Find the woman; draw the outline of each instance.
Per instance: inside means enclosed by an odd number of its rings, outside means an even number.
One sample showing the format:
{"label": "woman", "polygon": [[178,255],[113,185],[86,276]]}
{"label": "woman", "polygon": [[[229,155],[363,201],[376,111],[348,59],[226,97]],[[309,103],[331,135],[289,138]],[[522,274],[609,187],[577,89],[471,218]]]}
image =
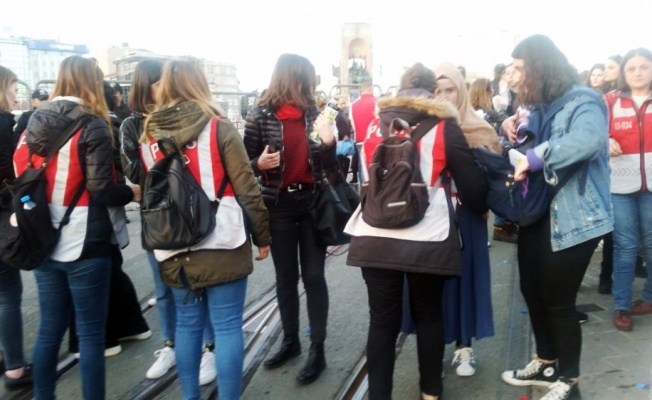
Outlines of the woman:
{"label": "woman", "polygon": [[473,110],[482,118],[493,127],[497,134],[502,123],[507,116],[506,112],[499,112],[494,109],[492,102],[492,96],[491,81],[485,78],[478,78],[469,86],[468,93],[469,101]]}
{"label": "woman", "polygon": [[589,69],[588,80],[586,81],[586,85],[591,88],[596,90],[601,93],[605,93],[605,68],[604,64],[594,64],[590,70]]}
{"label": "woman", "polygon": [[[519,93],[523,104],[545,106],[573,91],[572,100],[564,99],[566,105],[552,118],[550,139],[527,151],[527,160],[515,167],[515,180],[522,181],[530,174],[543,173],[548,183],[553,186],[569,173],[567,183],[560,188],[550,204],[549,213],[539,221],[519,230],[518,257],[521,290],[526,302],[536,344],[536,357],[525,368],[503,372],[502,379],[507,383],[518,386],[538,385],[551,389],[542,399],[547,400],[575,399],[580,397],[578,384],[582,337],[575,307],[577,293],[594,251],[602,236],[613,229],[608,180],[609,175],[607,121],[604,101],[597,92],[585,90],[577,83],[577,74],[564,55],[548,37],[536,34],[525,39],[516,46],[512,54],[515,68],[523,74],[523,91]],[[512,142],[516,139],[514,117],[502,124]]]}
{"label": "woman", "polygon": [[220,398],[227,400],[239,399],[241,392],[244,346],[242,326],[247,277],[253,269],[251,234],[259,252],[255,260],[262,260],[268,256],[270,240],[268,217],[239,133],[212,102],[212,97],[204,72],[192,61],[176,60],[167,62],[163,68],[157,95],[157,110],[148,116],[144,125],[140,149],[145,168],[149,170],[155,161],[163,157],[156,141],[170,137],[183,152],[189,169],[210,200],[216,200],[216,190],[226,178],[228,182],[216,214],[216,228],[195,246],[174,250],[155,250],[154,254],[160,265],[162,282],[172,288],[177,314],[175,341],[177,369],[184,400],[200,399],[199,379],[203,332],[206,323],[212,323],[215,334],[215,356]]}
{"label": "woman", "polygon": [[305,384],[314,382],[326,367],[324,351],[329,303],[328,291],[324,274],[326,246],[321,244],[314,230],[310,214],[311,205],[316,195],[316,183],[321,181],[325,173],[336,169],[336,147],[333,127],[315,105],[314,95],[316,78],[314,66],[304,57],[292,54],[283,54],[278,58],[269,86],[255,108],[248,115],[245,127],[244,140],[252,166],[258,178],[266,205],[270,214],[270,227],[274,240],[271,248],[276,274],[276,288],[284,335],[279,351],[265,361],[264,366],[269,369],[278,368],[301,353],[299,338],[299,298],[297,286],[300,274],[306,291],[311,346],[307,360],[296,377],[299,382]]}
{"label": "woman", "polygon": [[614,90],[618,89],[622,60],[622,56],[618,55],[611,55],[607,60],[604,65],[604,85],[605,83],[604,94]]}
{"label": "woman", "polygon": [[[22,297],[22,283],[20,271],[0,261],[0,374],[5,373],[5,385],[10,388],[31,384],[32,380],[31,366],[25,363],[23,349],[23,332],[21,307]],[[0,65],[0,190],[4,189],[5,180],[14,180],[14,169],[12,163],[13,147],[13,127],[15,123],[14,116],[11,112],[16,101],[18,78],[12,71]]]}
{"label": "woman", "polygon": [[[491,290],[490,265],[487,243],[488,239],[486,215],[475,213],[463,202],[459,207],[460,229],[464,246],[462,250],[463,264],[461,277],[447,280],[444,286],[444,324],[447,343],[456,342],[456,348],[453,359],[453,365],[458,376],[472,376],[475,372],[476,362],[471,345],[473,338],[479,339],[494,336]],[[437,80],[436,96],[453,104],[460,112],[460,126],[471,148],[483,147],[499,155],[502,151],[496,131],[485,121],[475,113],[469,99],[464,79],[455,66],[448,64],[441,64],[434,69]]]}
{"label": "woman", "polygon": [[[652,165],[651,152],[647,144],[643,149],[643,144],[652,142],[652,52],[644,47],[629,51],[623,59],[621,70],[621,84],[622,90],[609,93],[605,96],[609,107],[610,122],[609,126],[610,140],[611,189],[615,224],[613,234],[614,255],[613,260],[613,290],[615,314],[613,322],[617,329],[627,331],[632,330],[634,325],[631,315],[652,314],[652,214],[649,210],[652,206],[652,194],[649,190],[652,186]],[[647,276],[641,298],[632,303],[632,286],[634,280],[638,245],[644,246],[646,256]]]}
{"label": "woman", "polygon": [[[428,400],[439,399],[442,393],[442,366],[444,351],[444,324],[442,314],[442,291],[447,277],[458,276],[462,273],[462,263],[456,229],[452,225],[448,207],[433,200],[444,199],[446,195],[438,178],[445,169],[451,174],[459,191],[461,202],[480,215],[487,211],[485,204],[486,186],[481,172],[476,166],[472,152],[456,120],[458,113],[450,103],[435,98],[434,94],[437,84],[434,73],[418,62],[404,73],[397,97],[378,100],[379,120],[374,121],[370,127],[378,132],[366,138],[361,155],[363,162],[363,176],[368,182],[368,171],[371,155],[382,138],[389,136],[396,120],[405,126],[414,127],[421,123],[433,125],[418,142],[421,150],[420,169],[429,190],[430,205],[425,217],[416,225],[402,229],[389,229],[373,228],[365,223],[358,209],[345,229],[352,237],[346,264],[362,267],[362,275],[367,286],[370,311],[370,318],[367,351],[370,400],[391,399],[396,340],[401,326],[403,286],[406,279],[409,290],[410,312],[416,328],[420,378],[421,397]],[[447,239],[451,246],[444,247],[441,243]]]}
{"label": "woman", "polygon": [[[129,180],[142,188],[145,183],[146,174],[141,161],[139,140],[143,132],[143,127],[146,117],[154,110],[156,94],[159,85],[164,62],[154,59],[147,59],[138,63],[133,73],[129,95],[129,108],[133,111],[131,116],[125,119],[120,127],[121,156],[124,173]],[[152,271],[154,282],[157,314],[164,347],[154,353],[156,360],[146,373],[147,379],[157,379],[161,377],[176,364],[175,353],[176,308],[171,288],[167,286],[162,282],[158,263],[153,252],[147,250],[147,259]],[[205,350],[202,356],[200,374],[200,385],[204,385],[213,381],[216,376],[214,356],[214,336],[211,324],[207,322],[204,333]]]}
{"label": "woman", "polygon": [[[71,123],[78,131],[58,152],[57,161],[46,165],[46,177],[53,180],[48,187],[50,208],[53,224],[58,225],[71,200],[70,194],[84,188],[81,198],[72,212],[69,223],[62,229],[59,242],[50,258],[34,270],[38,290],[41,316],[33,357],[34,367],[34,392],[36,399],[53,399],[55,395],[57,361],[62,338],[67,328],[69,315],[74,310],[79,341],[82,394],[83,399],[105,399],[104,337],[107,312],[111,265],[113,229],[107,207],[112,206],[123,206],[133,200],[139,201],[140,193],[124,184],[116,184],[109,119],[102,86],[103,74],[94,61],[77,56],[71,56],[62,61],[52,99],[35,111],[28,124],[27,133],[20,141],[14,157],[17,175],[26,169],[30,153],[35,166],[41,164],[55,138],[65,133]],[[86,123],[78,119],[85,114],[91,114]]]}

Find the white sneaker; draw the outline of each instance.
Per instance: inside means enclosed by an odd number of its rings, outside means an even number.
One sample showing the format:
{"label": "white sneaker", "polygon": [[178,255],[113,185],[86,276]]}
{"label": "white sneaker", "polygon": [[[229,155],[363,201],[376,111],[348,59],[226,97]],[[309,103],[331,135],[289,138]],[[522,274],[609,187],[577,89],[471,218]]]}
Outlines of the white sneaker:
{"label": "white sneaker", "polygon": [[171,368],[176,365],[175,352],[173,348],[167,346],[162,349],[155,351],[154,356],[158,358],[155,363],[149,369],[146,374],[146,378],[151,379],[157,379],[161,377]]}
{"label": "white sneaker", "polygon": [[547,394],[540,398],[540,400],[570,400],[581,399],[581,397],[578,385],[574,382],[561,380],[558,380],[549,387],[549,391]]}
{"label": "white sneaker", "polygon": [[[115,345],[117,346],[110,347],[105,349],[104,354],[105,358],[114,356],[120,353],[121,353],[122,349],[121,345]],[[80,359],[80,353],[78,352],[76,353],[72,353],[75,359]]]}
{"label": "white sneaker", "polygon": [[202,355],[200,366],[199,378],[199,382],[200,386],[208,384],[212,382],[216,379],[216,375],[215,356],[213,352],[209,351],[204,351]]}
{"label": "white sneaker", "polygon": [[476,369],[476,363],[472,348],[468,347],[464,347],[455,351],[452,363],[452,365],[456,367],[455,371],[458,376],[465,377],[474,376]]}

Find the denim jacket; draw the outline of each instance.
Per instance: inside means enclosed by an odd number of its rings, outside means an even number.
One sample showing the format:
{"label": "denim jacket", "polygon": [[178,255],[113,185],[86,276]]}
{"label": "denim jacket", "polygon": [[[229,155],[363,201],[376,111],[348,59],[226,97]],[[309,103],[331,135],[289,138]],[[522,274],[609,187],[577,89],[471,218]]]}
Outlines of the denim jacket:
{"label": "denim jacket", "polygon": [[543,172],[548,183],[554,186],[558,183],[560,175],[572,174],[565,184],[554,197],[550,207],[551,229],[551,243],[553,252],[566,249],[596,237],[600,237],[613,230],[613,216],[611,204],[607,110],[601,96],[596,92],[595,96],[585,92],[567,103],[553,118],[550,140],[539,145],[534,150],[536,157],[543,161]]}

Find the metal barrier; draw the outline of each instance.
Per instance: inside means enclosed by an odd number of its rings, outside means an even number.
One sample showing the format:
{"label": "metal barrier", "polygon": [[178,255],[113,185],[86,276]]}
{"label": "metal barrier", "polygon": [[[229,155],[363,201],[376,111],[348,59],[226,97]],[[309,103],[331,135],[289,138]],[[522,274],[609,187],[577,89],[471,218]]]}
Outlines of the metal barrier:
{"label": "metal barrier", "polygon": [[260,96],[258,92],[237,92],[215,91],[211,91],[214,100],[222,109],[229,120],[233,123],[240,133],[242,135],[244,135],[244,125],[245,119],[249,111],[255,107],[257,100]]}

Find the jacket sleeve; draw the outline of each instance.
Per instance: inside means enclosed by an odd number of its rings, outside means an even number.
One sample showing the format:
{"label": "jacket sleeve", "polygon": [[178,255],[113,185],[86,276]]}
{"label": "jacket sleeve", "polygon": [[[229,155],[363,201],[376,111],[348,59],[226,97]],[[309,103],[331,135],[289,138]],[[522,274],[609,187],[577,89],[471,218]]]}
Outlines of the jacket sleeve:
{"label": "jacket sleeve", "polygon": [[244,135],[244,144],[249,161],[250,159],[250,164],[254,172],[258,177],[263,172],[259,170],[257,164],[258,158],[264,149],[262,137],[262,132],[258,122],[255,117],[255,109],[248,113],[245,124]]}
{"label": "jacket sleeve", "polygon": [[140,145],[139,140],[141,132],[139,132],[136,121],[133,117],[129,117],[121,124],[120,131],[120,144],[121,148],[120,153],[123,171],[126,177],[133,183],[141,185],[144,184],[145,172],[140,155]]}
{"label": "jacket sleeve", "polygon": [[13,132],[12,127],[7,120],[6,124],[4,119],[0,119],[0,144],[0,186],[5,179],[11,180],[14,178],[13,155],[14,150],[13,141]]}
{"label": "jacket sleeve", "polygon": [[16,147],[20,137],[27,127],[27,124],[32,113],[33,112],[27,112],[22,114],[21,114],[14,129],[13,141],[14,147]]}
{"label": "jacket sleeve", "polygon": [[253,243],[260,247],[269,245],[271,241],[268,210],[264,204],[261,192],[250,164],[243,141],[234,126],[227,119],[221,119],[218,126],[218,140],[222,153],[225,168],[239,204],[242,208],[247,218],[252,235]]}
{"label": "jacket sleeve", "polygon": [[132,190],[125,184],[119,184],[115,183],[116,175],[114,163],[113,146],[111,139],[111,131],[107,124],[100,117],[94,117],[88,122],[84,128],[83,135],[85,139],[85,152],[86,186],[93,200],[101,204],[109,206],[122,206],[128,204],[133,198]]}
{"label": "jacket sleeve", "polygon": [[458,190],[460,201],[464,204],[468,204],[473,211],[480,215],[486,213],[488,209],[486,205],[487,186],[484,178],[484,174],[476,161],[471,149],[468,144],[460,127],[454,120],[446,120],[444,132],[445,150],[447,167],[451,174]]}

